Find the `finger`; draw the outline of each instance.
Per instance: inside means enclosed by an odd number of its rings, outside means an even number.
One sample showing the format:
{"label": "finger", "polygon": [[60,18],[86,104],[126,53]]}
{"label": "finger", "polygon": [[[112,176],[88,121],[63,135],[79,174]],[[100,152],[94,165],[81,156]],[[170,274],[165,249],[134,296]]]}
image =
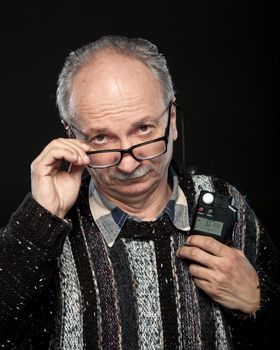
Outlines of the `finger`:
{"label": "finger", "polygon": [[87,144],[82,142],[83,141],[78,140],[70,139],[72,140],[61,138],[57,138],[59,139],[52,140],[43,150],[36,159],[39,161],[48,153],[52,151],[52,149],[61,147],[62,149],[68,148],[68,149],[73,151],[73,153],[77,153],[80,155],[79,156],[83,157],[90,148],[91,147]]}
{"label": "finger", "polygon": [[35,160],[31,165],[31,169],[33,174],[39,173],[41,175],[52,175],[53,171],[56,171],[59,167],[62,160],[66,160],[67,162],[82,166],[88,164],[89,160],[88,156],[81,158],[77,152],[73,149],[57,147],[53,147],[50,151],[45,154],[39,159]]}
{"label": "finger", "polygon": [[222,257],[228,254],[228,253],[231,248],[213,238],[208,236],[196,235],[191,235],[186,239],[186,244],[189,246],[197,247],[204,250],[205,251],[219,257]]}
{"label": "finger", "polygon": [[82,142],[82,141],[74,139],[75,140],[67,139],[61,139],[61,143],[65,145],[66,147],[68,146],[76,150],[82,158],[85,157],[87,151],[89,151],[90,147],[88,144]]}
{"label": "finger", "polygon": [[212,297],[218,293],[214,293],[214,289],[211,283],[207,280],[202,279],[194,277],[193,280],[195,285],[206,293]]}
{"label": "finger", "polygon": [[[87,157],[86,152],[89,148],[89,146],[85,145],[84,144],[77,140],[73,140],[73,141],[77,141],[79,142],[67,142],[67,140],[63,139],[57,139],[49,143],[41,153],[35,160],[35,164],[41,162],[39,161],[47,159],[51,159],[50,156],[53,155],[53,158],[57,160],[65,159],[66,161],[70,161],[66,158],[70,153],[68,152],[72,151],[73,156],[70,155],[70,160],[71,158],[73,162],[78,162],[82,163],[79,159],[79,158],[88,160],[88,155]],[[65,157],[61,156],[58,151],[60,149],[62,150],[60,151],[65,153]],[[81,147],[83,146],[84,148]]]}
{"label": "finger", "polygon": [[179,258],[188,259],[208,267],[212,267],[215,266],[215,260],[218,258],[213,255],[197,247],[182,246],[182,247],[178,249],[176,254]]}
{"label": "finger", "polygon": [[[207,282],[215,283],[219,285],[224,283],[224,281],[225,277],[218,271],[212,269],[207,267],[191,263],[188,269],[188,270],[193,277],[202,280],[209,281]],[[228,281],[228,278],[225,279]]]}
{"label": "finger", "polygon": [[196,264],[191,264],[188,269],[188,270],[193,277],[209,281],[209,268]]}

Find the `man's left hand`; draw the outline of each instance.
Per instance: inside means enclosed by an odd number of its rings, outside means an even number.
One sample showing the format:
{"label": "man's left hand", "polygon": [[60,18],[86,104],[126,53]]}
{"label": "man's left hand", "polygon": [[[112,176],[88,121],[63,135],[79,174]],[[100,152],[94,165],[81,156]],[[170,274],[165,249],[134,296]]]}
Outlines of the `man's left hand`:
{"label": "man's left hand", "polygon": [[192,235],[187,238],[186,244],[178,249],[177,254],[179,258],[192,260],[189,266],[189,271],[193,277],[195,285],[200,288],[217,302],[225,307],[238,310],[250,314],[256,311],[260,303],[260,298],[259,279],[255,270],[243,253],[243,252],[235,248],[230,247],[210,237],[198,235]]}

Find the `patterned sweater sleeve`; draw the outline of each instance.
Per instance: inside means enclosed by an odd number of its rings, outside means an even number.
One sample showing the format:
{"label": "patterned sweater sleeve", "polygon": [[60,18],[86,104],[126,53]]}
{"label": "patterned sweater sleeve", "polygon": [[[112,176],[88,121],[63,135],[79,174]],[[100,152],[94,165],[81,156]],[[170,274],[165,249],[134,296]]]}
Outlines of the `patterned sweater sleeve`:
{"label": "patterned sweater sleeve", "polygon": [[33,308],[29,307],[43,288],[47,286],[55,270],[57,263],[57,259],[61,252],[65,238],[71,227],[71,223],[63,220],[53,215],[35,201],[29,193],[16,212],[11,217],[7,226],[0,230],[0,334],[23,317],[26,318],[33,316],[27,313]]}

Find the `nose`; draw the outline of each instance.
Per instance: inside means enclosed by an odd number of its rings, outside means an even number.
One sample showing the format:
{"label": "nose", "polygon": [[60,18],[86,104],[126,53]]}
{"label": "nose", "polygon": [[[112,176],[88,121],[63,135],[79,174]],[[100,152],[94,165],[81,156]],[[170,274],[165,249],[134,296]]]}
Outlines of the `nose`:
{"label": "nose", "polygon": [[[127,153],[124,153],[120,163],[117,166],[118,170],[119,170],[124,173],[133,173],[135,169],[139,166],[141,162],[135,159],[131,154]],[[131,142],[128,141],[130,140],[123,140],[121,145],[122,149],[128,149],[132,146]]]}
{"label": "nose", "polygon": [[133,173],[140,164],[142,162],[137,160],[130,154],[126,153],[127,154],[124,154],[121,161],[117,166],[118,170],[124,173]]}

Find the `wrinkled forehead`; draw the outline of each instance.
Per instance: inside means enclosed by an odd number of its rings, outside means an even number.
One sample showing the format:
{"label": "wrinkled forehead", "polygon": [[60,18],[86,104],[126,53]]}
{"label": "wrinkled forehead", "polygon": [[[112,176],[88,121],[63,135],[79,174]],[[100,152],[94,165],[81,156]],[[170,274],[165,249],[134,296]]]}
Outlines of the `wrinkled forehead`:
{"label": "wrinkled forehead", "polygon": [[104,55],[94,59],[92,63],[84,67],[77,73],[73,79],[72,90],[70,99],[71,109],[75,116],[81,117],[85,114],[90,113],[96,114],[96,116],[104,114],[106,109],[110,110],[115,108],[116,110],[137,108],[137,105],[146,103],[146,108],[153,108],[159,99],[163,101],[163,94],[161,86],[156,76],[151,72],[147,66],[137,59],[118,55]]}
{"label": "wrinkled forehead", "polygon": [[167,119],[170,106],[169,104],[160,109],[154,110],[145,110],[144,108],[133,112],[127,112],[116,114],[118,113],[107,114],[101,117],[91,116],[85,119],[76,119],[71,125],[75,130],[79,132],[85,136],[91,136],[94,134],[118,134],[120,137],[120,134],[126,134],[139,128],[139,127],[144,125],[155,128],[160,127],[165,125]]}

